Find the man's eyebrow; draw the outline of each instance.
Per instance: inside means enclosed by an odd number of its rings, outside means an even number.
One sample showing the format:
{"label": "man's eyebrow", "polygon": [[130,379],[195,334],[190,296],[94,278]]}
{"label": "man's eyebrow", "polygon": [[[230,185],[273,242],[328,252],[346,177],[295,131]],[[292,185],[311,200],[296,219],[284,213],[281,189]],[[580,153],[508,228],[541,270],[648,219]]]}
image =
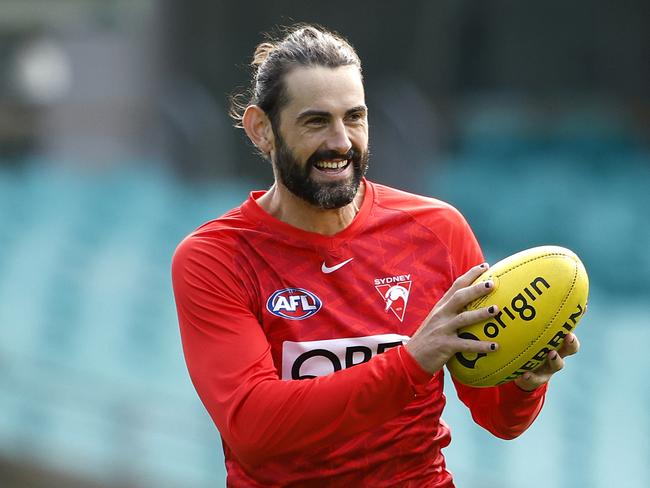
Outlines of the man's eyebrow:
{"label": "man's eyebrow", "polygon": [[[308,109],[298,114],[296,118],[297,121],[313,116],[324,117],[328,118],[332,115],[330,112],[318,110]],[[364,105],[361,105],[348,109],[345,114],[347,116],[354,113],[363,112],[363,113],[367,112],[367,107]]]}
{"label": "man's eyebrow", "polygon": [[330,113],[326,111],[314,110],[306,110],[300,113],[299,113],[297,117],[296,118],[298,121],[312,116],[329,117],[332,115]]}
{"label": "man's eyebrow", "polygon": [[363,105],[359,105],[359,106],[354,107],[346,111],[346,115],[349,115],[354,113],[363,112],[363,113],[367,112],[367,106]]}

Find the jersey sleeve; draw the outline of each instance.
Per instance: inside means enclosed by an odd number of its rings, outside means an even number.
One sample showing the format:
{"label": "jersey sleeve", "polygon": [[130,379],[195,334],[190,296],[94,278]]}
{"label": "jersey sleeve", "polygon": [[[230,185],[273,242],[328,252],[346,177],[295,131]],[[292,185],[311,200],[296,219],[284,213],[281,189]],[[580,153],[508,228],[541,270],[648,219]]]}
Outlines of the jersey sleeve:
{"label": "jersey sleeve", "polygon": [[[513,382],[506,383],[495,387],[477,388],[464,385],[453,379],[459,399],[468,407],[475,422],[496,436],[505,439],[511,439],[520,435],[531,425],[541,410],[544,402],[547,385],[542,386],[531,392],[523,391]],[[463,274],[472,267],[483,262],[484,258],[477,240],[468,223],[460,213],[456,213],[457,224],[450,237],[450,250],[454,267],[454,279]]]}
{"label": "jersey sleeve", "polygon": [[234,269],[232,252],[200,238],[190,237],[181,243],[174,254],[172,265],[172,278],[185,359],[192,382],[224,441],[243,465],[250,468],[275,455],[283,455],[333,443],[346,437],[381,424],[399,413],[431,378],[401,346],[390,350],[366,363],[322,377],[305,380],[281,380],[272,360],[270,346],[259,322],[246,299],[247,294]]}
{"label": "jersey sleeve", "polygon": [[533,422],[541,410],[544,402],[547,385],[543,385],[531,392],[522,390],[512,381],[495,387],[477,388],[464,385],[453,379],[459,399],[468,407],[475,422],[496,436],[503,439],[512,439],[522,434]]}

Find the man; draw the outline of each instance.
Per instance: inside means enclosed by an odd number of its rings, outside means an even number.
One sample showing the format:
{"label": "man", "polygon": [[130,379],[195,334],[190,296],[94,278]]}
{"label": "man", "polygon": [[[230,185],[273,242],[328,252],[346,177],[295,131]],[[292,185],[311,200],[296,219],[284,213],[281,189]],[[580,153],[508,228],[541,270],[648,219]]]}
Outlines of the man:
{"label": "man", "polygon": [[[233,111],[255,147],[272,163],[275,182],[268,191],[252,192],[246,203],[196,230],[179,245],[173,260],[173,280],[185,356],[193,384],[221,433],[230,487],[311,486],[372,486],[453,487],[441,450],[450,443],[450,431],[440,417],[444,404],[442,367],[457,352],[490,354],[499,344],[458,338],[457,329],[499,313],[494,304],[472,312],[462,311],[468,303],[491,292],[493,282],[471,284],[488,268],[469,226],[454,208],[437,200],[413,195],[370,182],[364,178],[368,162],[368,117],[359,59],[351,46],[339,36],[315,26],[295,26],[281,41],[259,44],[254,56],[255,73],[248,102]],[[563,357],[578,351],[578,341],[571,333],[558,353],[552,353],[542,367],[500,387],[478,389],[456,384],[459,397],[468,406],[475,421],[499,437],[512,438],[524,432],[542,408],[548,378],[563,367]]]}

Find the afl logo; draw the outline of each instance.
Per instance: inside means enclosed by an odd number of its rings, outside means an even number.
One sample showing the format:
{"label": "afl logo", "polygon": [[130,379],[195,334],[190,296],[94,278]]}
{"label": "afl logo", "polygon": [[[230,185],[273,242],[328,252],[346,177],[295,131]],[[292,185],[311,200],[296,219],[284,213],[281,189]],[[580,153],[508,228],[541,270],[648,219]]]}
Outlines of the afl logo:
{"label": "afl logo", "polygon": [[300,288],[287,288],[275,291],[267,300],[266,307],[269,312],[279,317],[291,320],[301,320],[315,315],[322,308],[322,302],[315,294],[307,290]]}

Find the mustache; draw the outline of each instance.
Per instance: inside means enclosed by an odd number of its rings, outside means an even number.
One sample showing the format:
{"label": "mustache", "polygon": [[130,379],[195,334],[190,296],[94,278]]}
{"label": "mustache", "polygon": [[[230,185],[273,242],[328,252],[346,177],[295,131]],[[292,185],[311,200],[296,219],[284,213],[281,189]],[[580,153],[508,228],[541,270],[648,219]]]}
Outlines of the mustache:
{"label": "mustache", "polygon": [[309,166],[313,166],[316,163],[322,161],[326,161],[338,159],[346,159],[350,160],[354,164],[358,164],[361,159],[362,153],[358,150],[353,147],[347,152],[342,154],[337,151],[333,150],[319,150],[315,152],[308,158],[307,163]]}

